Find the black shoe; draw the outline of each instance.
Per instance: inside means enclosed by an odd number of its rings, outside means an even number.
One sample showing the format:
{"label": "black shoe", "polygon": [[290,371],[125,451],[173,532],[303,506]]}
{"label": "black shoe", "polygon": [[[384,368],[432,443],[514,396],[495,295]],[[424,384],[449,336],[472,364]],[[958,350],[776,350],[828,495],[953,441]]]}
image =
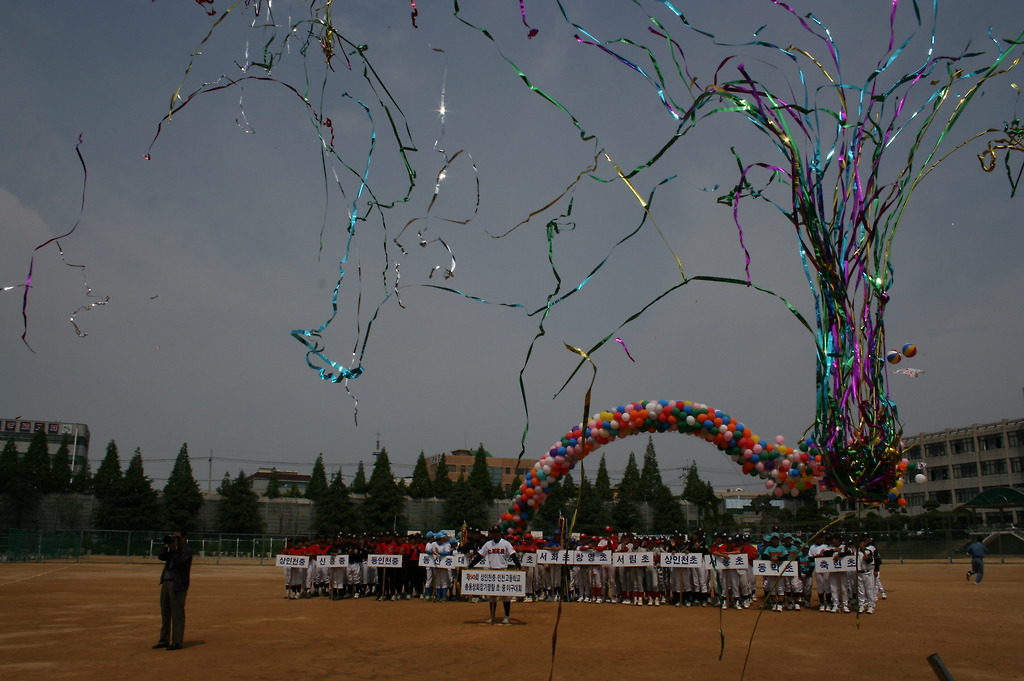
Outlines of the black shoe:
{"label": "black shoe", "polygon": [[152,646],[152,649],[159,649],[166,648],[168,647],[168,643],[163,641],[161,641],[156,644]]}
{"label": "black shoe", "polygon": [[173,643],[171,644],[166,646],[168,651],[169,650],[181,650],[183,647],[181,643]]}

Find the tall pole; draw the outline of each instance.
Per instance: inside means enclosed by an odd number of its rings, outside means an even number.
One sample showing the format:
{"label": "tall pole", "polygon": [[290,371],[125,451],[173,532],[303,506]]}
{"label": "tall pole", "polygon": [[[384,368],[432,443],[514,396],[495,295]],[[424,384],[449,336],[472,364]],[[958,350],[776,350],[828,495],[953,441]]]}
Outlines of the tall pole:
{"label": "tall pole", "polygon": [[212,492],[212,473],[213,455],[213,451],[211,447],[209,456],[208,467],[208,493]]}

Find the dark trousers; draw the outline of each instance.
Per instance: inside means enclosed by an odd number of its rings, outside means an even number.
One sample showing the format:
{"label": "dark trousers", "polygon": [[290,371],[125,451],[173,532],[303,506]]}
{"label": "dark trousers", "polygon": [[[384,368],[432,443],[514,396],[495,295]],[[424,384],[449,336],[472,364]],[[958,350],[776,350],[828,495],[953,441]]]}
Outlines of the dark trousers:
{"label": "dark trousers", "polygon": [[185,606],[187,590],[179,591],[173,591],[173,581],[162,581],[160,600],[162,623],[159,641],[167,643],[182,645],[185,622]]}

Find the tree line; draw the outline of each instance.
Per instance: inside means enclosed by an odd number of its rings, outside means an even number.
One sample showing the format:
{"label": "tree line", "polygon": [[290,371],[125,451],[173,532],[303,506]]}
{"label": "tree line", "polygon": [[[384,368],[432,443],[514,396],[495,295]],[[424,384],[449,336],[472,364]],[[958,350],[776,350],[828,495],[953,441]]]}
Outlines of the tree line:
{"label": "tree line", "polygon": [[[94,475],[87,464],[73,476],[66,438],[50,460],[45,433],[38,431],[24,456],[19,458],[13,441],[8,441],[0,455],[0,485],[2,525],[22,528],[34,518],[44,494],[93,494],[97,503],[92,517],[94,527],[116,530],[194,529],[203,503],[200,488],[194,477],[186,443],[182,445],[166,484],[158,495],[144,471],[142,453],[137,447],[123,471],[117,446],[112,439]],[[511,497],[522,483],[516,479],[509,492],[492,482],[487,461],[488,455],[482,444],[474,453],[474,462],[468,474],[451,481],[445,454],[441,454],[432,477],[423,451],[419,455],[409,482],[394,477],[386,448],[377,455],[369,478],[361,461],[349,486],[344,481],[340,469],[329,480],[321,453],[317,458],[305,492],[292,485],[285,488],[273,468],[263,495],[268,498],[302,496],[314,503],[313,533],[406,531],[405,498],[443,500],[441,523],[449,529],[463,525],[482,528],[494,522],[494,501]],[[597,531],[610,524],[621,530],[668,532],[686,526],[680,501],[693,503],[705,524],[717,522],[719,502],[710,483],[701,479],[694,462],[687,471],[683,494],[677,497],[663,481],[651,437],[640,466],[631,451],[621,482],[613,487],[603,455],[592,481],[582,467],[561,479],[538,512],[532,528],[549,532],[557,526],[560,517],[574,518],[577,531]],[[218,532],[259,533],[265,530],[259,508],[259,494],[253,490],[243,470],[233,477],[226,472],[217,490],[220,497],[215,521]],[[650,526],[644,524],[639,505],[646,502],[653,510]],[[354,501],[352,495],[362,496],[361,504]]]}

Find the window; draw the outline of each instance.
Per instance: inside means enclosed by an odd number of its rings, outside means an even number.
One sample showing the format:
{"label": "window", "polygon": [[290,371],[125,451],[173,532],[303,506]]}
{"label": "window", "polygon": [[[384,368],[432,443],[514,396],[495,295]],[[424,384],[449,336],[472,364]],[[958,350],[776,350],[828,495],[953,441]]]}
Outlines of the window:
{"label": "window", "polygon": [[941,504],[952,504],[952,491],[948,490],[941,490],[931,493],[929,499],[933,499]]}
{"label": "window", "polygon": [[1010,460],[1010,464],[1011,472],[1015,473],[1019,473],[1024,472],[1024,457],[1017,457]]}
{"label": "window", "polygon": [[904,455],[910,460],[918,460],[922,458],[922,453],[920,445],[914,445],[904,450]]}
{"label": "window", "polygon": [[1006,474],[1007,470],[1006,459],[994,459],[996,460],[982,461],[981,464],[981,475],[999,475]]}
{"label": "window", "polygon": [[929,481],[949,480],[949,466],[939,466],[937,467],[927,467]]}
{"label": "window", "polygon": [[925,499],[925,493],[911,493],[905,495],[907,502],[908,506],[917,507],[922,506]]}
{"label": "window", "polygon": [[1007,433],[1008,447],[1017,447],[1024,446],[1024,430],[1018,430]]}
{"label": "window", "polygon": [[972,477],[977,477],[978,473],[978,466],[976,462],[965,462],[967,463],[957,464],[952,466],[953,477],[956,479]]}
{"label": "window", "polygon": [[947,453],[946,444],[943,440],[942,442],[936,442],[925,444],[925,456],[931,458],[929,457],[945,456]]}
{"label": "window", "polygon": [[506,475],[510,475],[511,473],[511,467],[507,467],[503,470]]}
{"label": "window", "polygon": [[961,504],[969,502],[979,494],[979,489],[975,487],[968,488],[959,488],[955,490],[955,495],[956,503]]}
{"label": "window", "polygon": [[980,451],[984,451],[1003,448],[1003,437],[1001,433],[980,436],[978,442]]}
{"label": "window", "polygon": [[465,474],[467,471],[467,466],[465,465],[460,465],[460,472],[461,474]]}
{"label": "window", "polygon": [[974,439],[973,437],[968,437],[949,441],[951,454],[962,454],[976,451]]}

